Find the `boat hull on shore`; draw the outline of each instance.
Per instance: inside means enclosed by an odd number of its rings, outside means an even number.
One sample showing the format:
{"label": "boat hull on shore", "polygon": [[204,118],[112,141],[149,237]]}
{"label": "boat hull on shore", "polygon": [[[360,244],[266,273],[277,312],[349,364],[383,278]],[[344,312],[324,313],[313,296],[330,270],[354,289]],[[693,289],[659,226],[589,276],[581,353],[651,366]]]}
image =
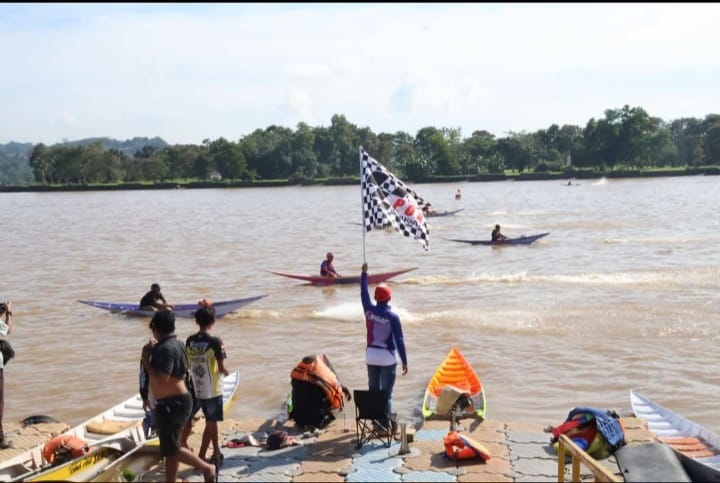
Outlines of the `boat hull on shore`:
{"label": "boat hull on shore", "polygon": [[648,425],[648,429],[654,433],[660,441],[671,447],[678,456],[686,472],[692,481],[720,482],[720,435],[694,422],[689,420],[670,410],[637,393],[630,391],[630,398],[633,411],[637,417],[646,421]]}
{"label": "boat hull on shore", "polygon": [[483,418],[486,411],[486,402],[482,384],[476,373],[458,349],[453,347],[430,379],[426,389],[422,407],[422,414],[424,419],[441,418],[449,417],[448,411],[461,395],[465,394],[472,407],[463,409],[459,416],[475,416]]}
{"label": "boat hull on shore", "polygon": [[[151,317],[155,314],[155,310],[140,310],[139,304],[124,303],[106,302],[87,300],[76,300],[79,302],[93,307],[128,316],[141,317]],[[215,311],[216,318],[220,318],[239,309],[244,306],[261,299],[268,295],[261,295],[246,298],[215,302],[213,304]],[[194,314],[198,307],[197,303],[193,304],[182,304],[174,305],[173,311],[176,317],[185,318],[193,318]]]}

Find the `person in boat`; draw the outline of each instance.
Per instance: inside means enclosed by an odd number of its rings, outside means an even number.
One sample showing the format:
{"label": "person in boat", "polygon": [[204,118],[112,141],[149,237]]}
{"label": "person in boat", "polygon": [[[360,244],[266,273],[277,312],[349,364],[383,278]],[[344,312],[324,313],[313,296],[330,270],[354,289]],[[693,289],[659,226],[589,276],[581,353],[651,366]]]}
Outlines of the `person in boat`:
{"label": "person in boat", "polygon": [[141,298],[139,305],[139,310],[173,310],[173,305],[168,304],[164,296],[158,283],[153,283],[150,290]]}
{"label": "person in boat", "polygon": [[491,241],[494,242],[506,240],[509,238],[507,237],[501,233],[501,226],[498,224],[496,224],[494,229],[492,232],[491,237]]}
{"label": "person in boat", "polygon": [[385,411],[391,423],[393,435],[397,428],[397,421],[392,409],[392,396],[397,373],[398,355],[402,363],[402,376],[408,373],[408,363],[402,327],[399,316],[393,312],[388,304],[392,296],[390,288],[384,284],[378,285],[375,290],[374,297],[377,304],[373,304],[369,297],[368,285],[367,262],[361,266],[361,298],[366,321],[366,360],[368,375],[369,391],[387,391],[389,395]]}
{"label": "person in boat", "polygon": [[430,203],[428,203],[423,206],[423,212],[425,216],[432,216],[437,214],[436,210],[434,209]]}
{"label": "person in boat", "polygon": [[207,463],[181,444],[181,436],[184,428],[192,416],[193,398],[184,381],[188,372],[188,363],[184,344],[178,340],[175,331],[175,314],[170,311],[159,311],[154,314],[149,326],[154,337],[142,349],[142,364],[148,375],[149,389],[156,399],[155,417],[160,444],[160,453],[165,459],[165,473],[166,481],[176,481],[179,463],[191,466],[202,473],[206,482],[216,481],[216,466]]}
{"label": "person in boat", "polygon": [[[6,441],[2,424],[4,409],[4,365],[14,353],[10,345],[4,338],[10,334],[12,326],[12,301],[7,301],[0,304],[0,317],[4,316],[4,322],[0,321],[0,334],[4,343],[3,348],[5,349],[0,357],[0,449],[6,449],[12,446]],[[5,352],[12,351],[12,355]]]}
{"label": "person in boat", "polygon": [[223,381],[221,376],[228,376],[229,372],[225,364],[227,356],[223,342],[220,338],[211,333],[216,321],[214,308],[210,302],[206,300],[199,301],[200,306],[195,313],[195,320],[199,328],[198,332],[187,338],[186,343],[186,352],[190,367],[190,371],[196,395],[206,421],[198,454],[201,459],[205,460],[206,452],[211,443],[213,448],[213,460],[222,461],[222,454],[220,448],[218,428],[218,422],[223,421]]}
{"label": "person in boat", "polygon": [[291,372],[291,382],[292,390],[288,410],[289,419],[294,420],[297,425],[304,428],[311,427],[319,429],[323,429],[336,419],[335,412],[343,409],[345,400],[350,401],[352,397],[349,389],[341,383],[334,369],[325,355],[308,355],[301,360]]}
{"label": "person in boat", "polygon": [[321,263],[320,271],[320,275],[328,277],[339,278],[340,276],[335,269],[333,265],[334,256],[332,252],[328,252],[326,255],[326,259]]}

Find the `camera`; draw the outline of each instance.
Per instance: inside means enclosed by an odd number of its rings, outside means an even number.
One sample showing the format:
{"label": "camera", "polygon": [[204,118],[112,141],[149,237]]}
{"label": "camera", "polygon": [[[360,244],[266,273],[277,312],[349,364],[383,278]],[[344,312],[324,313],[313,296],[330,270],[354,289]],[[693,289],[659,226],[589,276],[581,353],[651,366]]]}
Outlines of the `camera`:
{"label": "camera", "polygon": [[0,302],[0,313],[4,313],[6,311],[7,307],[7,306],[5,302]]}

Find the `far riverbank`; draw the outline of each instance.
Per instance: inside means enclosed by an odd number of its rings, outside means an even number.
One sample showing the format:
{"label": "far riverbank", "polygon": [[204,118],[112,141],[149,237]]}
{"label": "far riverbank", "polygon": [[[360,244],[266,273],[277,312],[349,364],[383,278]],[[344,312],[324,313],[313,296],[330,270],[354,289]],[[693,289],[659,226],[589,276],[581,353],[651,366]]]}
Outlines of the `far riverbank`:
{"label": "far riverbank", "polygon": [[[182,189],[277,187],[323,185],[330,186],[359,184],[359,177],[342,177],[344,178],[273,180],[255,180],[251,181],[231,180],[201,181],[171,181],[140,183],[88,184],[44,185],[0,185],[0,192],[45,192],[68,191],[102,191],[125,190]],[[545,173],[539,172],[512,174],[500,173],[479,174],[472,176],[463,175],[451,176],[430,176],[412,184],[464,182],[519,181],[528,181],[586,179],[613,178],[647,178],[689,176],[703,176],[720,175],[720,167],[705,167],[703,168],[688,168],[668,170],[647,170],[579,171],[560,173]]]}

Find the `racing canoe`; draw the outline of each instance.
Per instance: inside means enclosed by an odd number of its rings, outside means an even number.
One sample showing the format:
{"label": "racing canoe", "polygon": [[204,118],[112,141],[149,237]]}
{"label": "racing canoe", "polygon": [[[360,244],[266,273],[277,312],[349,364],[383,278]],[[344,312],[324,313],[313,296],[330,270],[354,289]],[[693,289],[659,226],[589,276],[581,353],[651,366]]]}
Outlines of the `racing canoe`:
{"label": "racing canoe", "polygon": [[[150,317],[154,315],[155,311],[151,310],[139,310],[139,304],[106,302],[86,300],[77,300],[78,302],[109,311],[113,313],[119,313],[127,316]],[[239,309],[244,306],[267,296],[267,295],[256,296],[239,299],[215,302],[212,304],[215,309],[216,318],[220,318]],[[173,311],[176,317],[187,318],[193,318],[194,314],[198,307],[197,303],[193,304],[180,304],[174,305]]]}
{"label": "racing canoe", "polygon": [[[361,276],[345,276],[337,278],[321,276],[291,274],[271,271],[270,273],[307,282],[308,283],[314,285],[356,284],[360,284]],[[416,269],[417,267],[396,271],[372,274],[368,274],[368,284],[378,284],[386,281],[394,277],[398,276]]]}
{"label": "racing canoe", "polygon": [[474,245],[499,246],[510,245],[528,245],[550,234],[550,232],[543,233],[527,236],[523,236],[515,238],[510,238],[494,242],[489,240],[476,240],[454,239],[446,239],[449,241],[459,242]]}
{"label": "racing canoe", "polygon": [[472,404],[468,407],[464,408],[459,417],[478,417],[483,418],[486,412],[485,394],[480,379],[467,361],[457,348],[453,347],[435,372],[427,385],[422,407],[423,419],[438,418],[450,418],[448,411],[460,395],[468,396]]}
{"label": "racing canoe", "polygon": [[684,469],[692,481],[720,481],[720,435],[696,423],[685,418],[637,393],[630,391],[631,406],[635,415],[647,422],[648,429],[654,433],[660,441],[666,444],[675,451]]}
{"label": "racing canoe", "polygon": [[460,209],[451,210],[447,211],[435,212],[425,215],[428,217],[438,217],[451,216],[456,214],[464,210],[464,208],[460,208]]}

